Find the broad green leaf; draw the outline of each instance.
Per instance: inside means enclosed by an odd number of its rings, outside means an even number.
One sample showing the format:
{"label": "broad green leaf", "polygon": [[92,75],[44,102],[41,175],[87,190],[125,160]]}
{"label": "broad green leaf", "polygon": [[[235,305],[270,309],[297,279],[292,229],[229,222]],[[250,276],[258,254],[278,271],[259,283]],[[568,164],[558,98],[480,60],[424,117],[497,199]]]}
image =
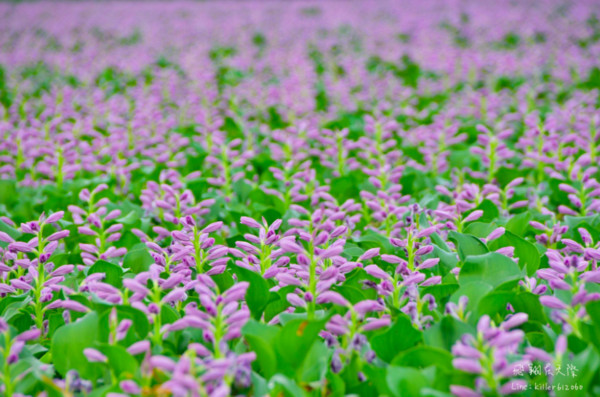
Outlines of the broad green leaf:
{"label": "broad green leaf", "polygon": [[152,257],[149,253],[147,249],[144,244],[139,244],[126,254],[123,260],[123,269],[130,269],[134,273],[139,273],[148,270],[150,265],[154,263],[154,259]]}
{"label": "broad green leaf", "polygon": [[523,278],[523,273],[517,264],[507,257],[498,253],[493,252],[482,255],[469,256],[461,269],[459,275],[459,284],[464,285],[473,282],[485,282],[495,287],[510,280],[517,280]]}
{"label": "broad green leaf", "polygon": [[477,316],[479,317],[485,314],[489,315],[493,320],[497,314],[500,314],[499,320],[503,319],[508,312],[507,307],[507,303],[511,303],[516,293],[512,291],[492,291],[482,298],[477,306]]}
{"label": "broad green leaf", "polygon": [[472,235],[478,238],[484,238],[488,236],[492,231],[496,229],[497,225],[490,223],[484,223],[479,221],[475,221],[468,224],[465,228],[465,233]]}
{"label": "broad green leaf", "polygon": [[123,271],[119,266],[103,260],[98,260],[90,267],[88,271],[88,275],[96,273],[101,273],[105,274],[105,278],[102,281],[107,283],[117,288],[122,288],[122,277]]}
{"label": "broad green leaf", "polygon": [[444,350],[451,351],[451,349],[454,344],[459,339],[466,333],[475,335],[475,328],[468,324],[462,322],[450,316],[444,316],[440,321],[435,323],[430,327],[424,331],[423,336],[426,345],[439,348]]}
{"label": "broad green leaf", "polygon": [[252,350],[257,354],[257,363],[260,369],[260,372],[267,380],[274,375],[278,367],[274,343],[279,332],[279,328],[261,323],[251,319],[242,329],[242,334]]}
{"label": "broad green leaf", "polygon": [[312,345],[319,336],[319,333],[322,331],[327,320],[325,319],[311,321],[302,319],[294,319],[285,324],[275,339],[274,343],[277,356],[277,361],[281,363],[279,369],[285,371],[285,366],[294,373],[303,366],[304,361],[308,354]]}
{"label": "broad green leaf", "polygon": [[535,321],[543,324],[547,324],[547,318],[544,311],[542,306],[539,300],[539,296],[534,294],[530,292],[521,292],[516,295],[511,301],[511,303],[516,312],[523,312],[529,314],[529,321]]}
{"label": "broad green leaf", "polygon": [[343,176],[332,179],[330,185],[331,186],[330,191],[332,195],[336,198],[339,204],[345,203],[344,202],[349,199],[359,197],[359,190],[356,181],[353,177],[349,176]]}
{"label": "broad green leaf", "polygon": [[[10,226],[0,219],[0,231],[6,233],[15,240],[17,240],[22,234],[21,232],[14,228]],[[8,246],[8,243],[1,241],[0,242],[0,247],[5,248]],[[4,201],[0,199],[0,204]],[[1,179],[0,182],[4,182]]]}
{"label": "broad green leaf", "polygon": [[423,368],[434,365],[448,371],[452,371],[453,367],[452,363],[453,355],[446,350],[436,347],[425,345],[420,345],[400,353],[395,357],[391,363],[393,365],[408,367]]}
{"label": "broad green leaf", "polygon": [[[591,345],[586,349],[572,358],[565,357],[560,366],[560,373],[556,370],[553,385],[557,387],[556,394],[557,397],[569,397],[576,396],[593,395],[588,387],[592,386],[595,382],[591,383],[597,372],[600,365],[600,357],[598,353]],[[571,390],[572,387],[577,387],[577,390]],[[580,385],[582,390],[578,389]]]}
{"label": "broad green leaf", "polygon": [[380,247],[380,254],[392,253],[394,248],[386,237],[378,233],[371,230],[367,230],[366,232],[362,234],[357,240],[359,246],[365,250]]}
{"label": "broad green leaf", "polygon": [[380,359],[389,362],[400,352],[413,347],[422,341],[422,332],[413,327],[411,320],[405,315],[400,315],[393,324],[382,332],[376,334],[370,338],[371,347]]}
{"label": "broad green leaf", "polygon": [[528,277],[529,276],[533,276],[538,269],[540,264],[540,256],[537,250],[533,244],[514,234],[507,230],[502,236],[488,243],[489,248],[494,251],[502,247],[511,246],[515,248],[515,252],[514,256],[519,259],[519,266],[522,268],[526,267]]}
{"label": "broad green leaf", "polygon": [[260,319],[260,318],[268,303],[270,298],[269,283],[259,274],[250,270],[232,264],[231,269],[237,276],[239,281],[245,281],[250,284],[246,293],[245,300],[252,315],[256,319]]}
{"label": "broad green leaf", "polygon": [[55,369],[64,377],[70,369],[76,369],[85,379],[96,379],[98,375],[98,370],[94,365],[89,363],[83,352],[84,348],[92,347],[98,335],[98,314],[92,311],[76,322],[65,325],[56,330],[51,342],[51,352]]}
{"label": "broad green leaf", "polygon": [[428,286],[421,289],[421,296],[427,294],[431,294],[435,298],[438,305],[448,297],[450,296],[459,289],[459,284],[440,284],[436,285]]}
{"label": "broad green leaf", "polygon": [[488,250],[484,243],[479,239],[471,235],[463,234],[454,231],[450,231],[448,235],[449,239],[455,242],[459,256],[460,260],[464,262],[467,256],[482,255],[488,253]]}
{"label": "broad green leaf", "polygon": [[387,374],[386,378],[388,387],[392,392],[394,396],[402,397],[405,396],[419,396],[421,389],[427,386],[428,382],[424,375],[419,371],[413,368],[394,366],[387,367]]}
{"label": "broad green leaf", "polygon": [[130,354],[127,351],[123,346],[117,345],[99,344],[95,347],[108,358],[108,364],[117,377],[131,378],[135,377],[139,369],[139,365],[136,359]]}
{"label": "broad green leaf", "polygon": [[472,212],[478,210],[483,210],[483,215],[476,221],[483,223],[488,223],[492,222],[497,219],[499,215],[499,211],[497,205],[485,198],[478,206],[467,212],[462,216],[465,217]]}
{"label": "broad green leaf", "polygon": [[529,222],[531,221],[532,217],[529,212],[526,212],[513,216],[507,223],[505,227],[506,230],[518,236],[523,237],[529,226]]}
{"label": "broad green leaf", "polygon": [[327,347],[323,341],[317,339],[313,344],[308,352],[303,364],[304,364],[298,371],[298,378],[302,381],[307,383],[321,381],[325,376],[329,368],[329,364],[332,351]]}

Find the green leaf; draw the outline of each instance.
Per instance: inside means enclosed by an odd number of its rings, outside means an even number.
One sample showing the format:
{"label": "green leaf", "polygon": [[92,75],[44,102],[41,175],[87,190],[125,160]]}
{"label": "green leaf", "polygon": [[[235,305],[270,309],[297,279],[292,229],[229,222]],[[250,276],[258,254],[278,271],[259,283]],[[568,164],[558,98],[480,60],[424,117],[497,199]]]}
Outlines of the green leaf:
{"label": "green leaf", "polygon": [[[13,180],[1,179],[0,182],[0,203],[9,205],[13,203],[17,200],[19,196],[17,193],[17,182]],[[1,231],[6,231],[0,228]]]}
{"label": "green leaf", "polygon": [[275,355],[274,342],[280,330],[276,327],[267,325],[251,319],[242,329],[242,334],[250,347],[257,355],[257,362],[260,368],[260,373],[268,380],[275,374],[278,367],[276,353]]}
{"label": "green leaf", "polygon": [[426,345],[450,351],[455,342],[465,334],[468,333],[474,335],[476,330],[471,326],[450,316],[444,316],[439,322],[435,323],[430,327],[424,331],[423,337]]}
{"label": "green leaf", "polygon": [[[454,303],[458,303],[460,297],[465,296],[469,299],[466,307],[465,312],[475,312],[478,304],[482,298],[488,294],[494,288],[489,284],[484,282],[476,281],[467,283],[461,284],[459,289],[454,293],[450,299],[450,301]],[[474,315],[471,313],[471,319]]]}
{"label": "green leaf", "polygon": [[[362,364],[362,370],[367,377],[369,381],[369,383],[375,385],[377,394],[371,393],[364,393],[361,395],[367,395],[374,396],[378,395],[383,396],[388,396],[393,394],[388,386],[386,379],[387,375],[387,368],[374,365],[370,364]],[[346,393],[343,395],[347,395],[350,393]]]}
{"label": "green leaf", "polygon": [[496,227],[496,225],[491,223],[483,223],[478,221],[474,221],[469,223],[465,228],[465,233],[472,235],[478,238],[484,238],[488,236]]}
{"label": "green leaf", "polygon": [[529,222],[531,221],[532,217],[529,212],[525,212],[520,214],[513,216],[507,223],[505,227],[506,231],[508,231],[518,236],[524,236],[529,226]]}
{"label": "green leaf", "polygon": [[303,389],[299,386],[291,379],[281,374],[277,374],[272,378],[270,383],[273,387],[271,390],[271,395],[282,396],[301,397],[305,396],[304,395]]}
{"label": "green leaf", "polygon": [[515,295],[515,292],[511,291],[492,291],[483,297],[479,302],[477,306],[477,318],[485,314],[489,315],[493,319],[496,314],[502,313],[501,318],[503,319],[507,313],[507,303],[511,302]]}
{"label": "green leaf", "polygon": [[366,250],[379,247],[381,250],[380,252],[383,254],[387,254],[392,252],[394,248],[386,237],[372,230],[368,230],[360,236],[356,241],[358,242],[360,247]]}
{"label": "green leaf", "polygon": [[487,248],[483,242],[479,239],[471,235],[463,234],[454,231],[450,231],[448,235],[449,240],[454,241],[457,246],[457,249],[460,260],[464,262],[467,256],[480,255],[485,254],[489,252]]}
{"label": "green leaf", "polygon": [[428,382],[424,375],[419,371],[413,368],[405,367],[390,366],[387,370],[386,382],[389,388],[392,392],[394,396],[402,397],[403,396],[419,396],[422,388],[427,387]]}
{"label": "green leaf", "polygon": [[425,345],[420,345],[400,353],[395,357],[391,363],[393,365],[408,367],[425,368],[431,366],[437,366],[447,371],[452,371],[453,367],[452,362],[453,356],[446,350],[436,347]]}
{"label": "green leaf", "polygon": [[88,271],[88,275],[98,273],[102,273],[106,275],[103,281],[117,288],[122,288],[122,277],[123,271],[119,266],[103,260],[98,260],[90,267]]}
{"label": "green leaf", "polygon": [[368,299],[365,294],[363,290],[353,286],[347,285],[343,285],[339,286],[335,286],[330,289],[337,292],[341,294],[345,298],[353,305],[361,301]]}
{"label": "green leaf", "polygon": [[444,239],[440,237],[438,233],[434,233],[430,235],[430,237],[431,241],[438,247],[442,250],[447,252],[451,252],[451,250],[446,243]]}
{"label": "green leaf", "polygon": [[489,243],[490,250],[494,251],[500,248],[510,246],[515,247],[515,255],[519,260],[519,266],[522,268],[526,267],[528,276],[533,276],[538,269],[540,264],[540,256],[537,250],[533,244],[516,235],[509,231],[505,231],[505,233],[500,237],[494,240]]}
{"label": "green leaf", "polygon": [[215,283],[216,283],[219,290],[220,291],[225,291],[232,287],[234,284],[234,280],[232,276],[231,272],[223,272],[223,273],[212,275],[210,276]]}
{"label": "green leaf", "polygon": [[[370,288],[365,288],[364,281],[367,280],[375,281],[376,279],[368,275],[362,268],[358,268],[353,270],[353,271],[346,275],[346,280],[342,286],[342,291],[348,292],[348,294],[350,297],[353,292],[349,292],[344,287],[351,287],[352,290],[358,290],[365,297],[364,299],[377,299],[377,293],[374,289]],[[348,299],[352,299],[349,297],[345,297]]]}
{"label": "green leaf", "polygon": [[[591,345],[571,359],[564,358],[560,369],[560,373],[556,372],[553,381],[553,385],[557,386],[556,397],[566,397],[592,395],[597,394],[587,387],[594,385],[590,383],[596,375],[600,364],[600,358],[598,354]],[[582,385],[582,391],[574,391],[569,388],[579,386]]]}
{"label": "green leaf", "polygon": [[534,294],[530,292],[521,292],[514,297],[511,303],[516,312],[526,312],[529,316],[529,321],[535,321],[545,325],[548,321],[545,312],[539,300],[539,296]]}
{"label": "green leaf", "polygon": [[128,343],[134,343],[145,338],[149,334],[150,324],[148,318],[144,312],[131,306],[119,305],[108,308],[101,313],[99,317],[99,327],[98,340],[103,342],[108,341],[109,333],[109,317],[113,308],[116,310],[118,322],[124,319],[128,319],[132,321],[132,326],[123,342]]}
{"label": "green leaf", "polygon": [[316,340],[310,349],[304,361],[304,365],[298,370],[299,374],[298,378],[302,381],[307,383],[321,381],[325,376],[329,368],[329,362],[332,352],[321,340]]}
{"label": "green leaf", "polygon": [[483,215],[476,221],[483,223],[489,223],[497,219],[499,215],[499,211],[497,205],[485,198],[478,206],[469,211],[464,214],[465,217],[472,212],[478,210],[483,210]]}
{"label": "green leaf", "polygon": [[344,256],[351,260],[353,260],[357,258],[365,252],[365,250],[355,245],[356,244],[347,243],[344,248],[343,255]]}
{"label": "green leaf", "polygon": [[[6,233],[11,237],[16,240],[23,234],[10,226],[0,219],[0,231]],[[8,243],[0,241],[0,247],[6,248],[8,245]],[[4,202],[6,202],[1,199],[0,198],[0,203]],[[1,180],[0,180],[1,183],[3,181]]]}
{"label": "green leaf", "polygon": [[593,227],[598,228],[598,224],[600,223],[600,215],[590,215],[588,216],[565,216],[564,220],[567,225],[572,230],[577,228],[580,223],[587,223]]}
{"label": "green leaf", "polygon": [[391,326],[384,331],[376,334],[370,338],[371,346],[379,358],[389,363],[400,352],[413,347],[417,344],[422,341],[422,332],[413,327],[411,320],[405,315],[400,315],[392,326]]}
{"label": "green leaf", "polygon": [[458,259],[456,253],[446,251],[437,245],[433,244],[434,250],[432,253],[433,257],[437,257],[441,259],[439,263],[441,268],[446,272],[456,267],[458,263]]}
{"label": "green leaf", "polygon": [[282,312],[291,305],[286,299],[287,293],[293,292],[296,286],[288,286],[283,288],[276,292],[271,291],[269,301],[264,311],[264,319],[267,323],[269,321],[278,314],[283,314]]}
{"label": "green leaf", "polygon": [[12,307],[17,309],[25,305],[30,299],[29,294],[26,293],[21,295],[10,295],[3,297],[0,301],[0,316],[1,314],[6,321],[10,317],[5,313],[8,309]]}
{"label": "green leaf", "polygon": [[130,251],[125,255],[123,262],[123,268],[129,269],[134,273],[139,273],[148,270],[150,265],[154,263],[154,260],[148,251],[144,244],[139,244]]}
{"label": "green leaf", "polygon": [[523,276],[522,272],[518,265],[509,258],[496,252],[492,252],[483,255],[469,256],[460,271],[459,276],[459,284],[464,285],[473,282],[484,282],[496,287],[508,281],[521,279]]}
{"label": "green leaf", "polygon": [[162,304],[160,313],[161,321],[163,325],[167,324],[171,324],[180,319],[180,316],[178,312],[172,307],[168,305],[163,305]]}
{"label": "green leaf", "polygon": [[275,339],[275,348],[280,365],[279,369],[284,371],[287,366],[290,375],[303,366],[304,361],[308,354],[312,345],[317,339],[327,320],[325,317],[324,319],[313,321],[299,319],[295,319],[290,321],[285,324]]}
{"label": "green leaf", "polygon": [[270,298],[269,283],[259,274],[250,270],[232,264],[231,268],[240,281],[245,281],[250,284],[246,293],[245,300],[253,317],[258,320],[260,318],[268,303]]}
{"label": "green leaf", "polygon": [[126,225],[130,225],[129,226],[137,224],[140,220],[140,216],[138,212],[134,211],[130,211],[128,214],[116,220],[116,222]]}
{"label": "green leaf", "polygon": [[94,311],[86,315],[78,321],[61,327],[55,332],[51,342],[51,352],[53,359],[55,369],[64,377],[70,369],[75,369],[80,373],[83,378],[92,380],[98,377],[97,369],[94,365],[89,363],[83,352],[84,348],[92,347],[97,338],[98,330],[98,315]]}
{"label": "green leaf", "polygon": [[519,177],[524,176],[522,171],[515,168],[500,167],[495,174],[497,180],[500,187],[503,188],[515,179]]}
{"label": "green leaf", "polygon": [[351,198],[355,198],[359,196],[359,191],[356,180],[350,176],[343,176],[332,179],[330,185],[330,190],[331,194],[335,197],[339,204],[343,203],[347,200]]}
{"label": "green leaf", "polygon": [[437,285],[428,286],[421,289],[421,296],[427,294],[431,294],[435,299],[438,304],[451,295],[459,289],[459,284],[439,284]]}
{"label": "green leaf", "polygon": [[99,344],[95,347],[108,358],[108,364],[117,377],[133,378],[136,374],[139,368],[139,365],[136,359],[130,354],[127,351],[123,346],[117,345]]}

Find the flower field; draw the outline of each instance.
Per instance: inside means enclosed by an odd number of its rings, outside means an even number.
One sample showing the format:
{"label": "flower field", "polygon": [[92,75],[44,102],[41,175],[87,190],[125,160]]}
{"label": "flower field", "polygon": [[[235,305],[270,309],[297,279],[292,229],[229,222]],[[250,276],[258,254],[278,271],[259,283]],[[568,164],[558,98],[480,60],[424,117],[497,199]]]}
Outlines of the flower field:
{"label": "flower field", "polygon": [[385,0],[379,1],[303,1],[42,3],[0,4],[0,396],[7,396],[368,396],[599,396],[600,387],[600,4],[596,1],[500,1]]}

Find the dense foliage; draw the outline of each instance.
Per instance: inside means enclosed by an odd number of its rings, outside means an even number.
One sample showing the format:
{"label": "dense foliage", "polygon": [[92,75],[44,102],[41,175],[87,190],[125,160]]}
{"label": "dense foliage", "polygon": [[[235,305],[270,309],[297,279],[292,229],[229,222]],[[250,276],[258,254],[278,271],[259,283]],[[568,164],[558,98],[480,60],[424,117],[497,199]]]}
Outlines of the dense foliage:
{"label": "dense foliage", "polygon": [[303,396],[380,395],[397,396],[600,395],[600,188],[598,162],[600,154],[600,11],[598,1],[468,1],[416,0],[407,2],[38,3],[0,4],[0,394],[10,396],[209,396],[246,395]]}

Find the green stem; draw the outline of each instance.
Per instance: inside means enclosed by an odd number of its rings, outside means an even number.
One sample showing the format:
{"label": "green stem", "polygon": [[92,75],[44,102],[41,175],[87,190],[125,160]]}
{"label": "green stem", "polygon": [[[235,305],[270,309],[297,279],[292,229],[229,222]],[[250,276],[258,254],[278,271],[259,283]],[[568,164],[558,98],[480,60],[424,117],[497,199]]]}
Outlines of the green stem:
{"label": "green stem", "polygon": [[43,284],[45,283],[45,272],[44,265],[41,260],[41,256],[43,255],[44,243],[43,236],[43,228],[44,224],[42,222],[40,225],[40,230],[38,233],[38,247],[37,251],[38,261],[38,275],[36,284],[34,292],[35,301],[34,305],[35,309],[35,322],[38,329],[43,333],[43,323],[44,319],[41,298],[41,292],[43,288]]}
{"label": "green stem", "polygon": [[497,143],[494,137],[492,137],[490,143],[489,159],[490,161],[488,176],[488,183],[492,182],[495,176],[496,160],[496,151]]}
{"label": "green stem", "polygon": [[[309,243],[310,264],[309,273],[309,291],[312,295],[312,299],[308,306],[308,319],[310,320],[314,319],[315,312],[316,306],[316,269],[316,261],[314,255],[314,244],[312,240]],[[309,227],[310,234],[312,235],[313,229],[312,219],[311,219]]]}
{"label": "green stem", "polygon": [[12,342],[8,331],[4,332],[5,337],[4,360],[5,360],[4,367],[4,371],[3,380],[5,387],[5,396],[13,396],[13,387],[10,375],[10,366],[8,362],[11,346]]}
{"label": "green stem", "polygon": [[214,351],[214,357],[217,359],[222,357],[223,355],[220,348],[220,342],[223,335],[223,322],[221,316],[221,307],[220,303],[217,307],[217,314],[215,318],[214,326],[215,328],[213,345]]}

